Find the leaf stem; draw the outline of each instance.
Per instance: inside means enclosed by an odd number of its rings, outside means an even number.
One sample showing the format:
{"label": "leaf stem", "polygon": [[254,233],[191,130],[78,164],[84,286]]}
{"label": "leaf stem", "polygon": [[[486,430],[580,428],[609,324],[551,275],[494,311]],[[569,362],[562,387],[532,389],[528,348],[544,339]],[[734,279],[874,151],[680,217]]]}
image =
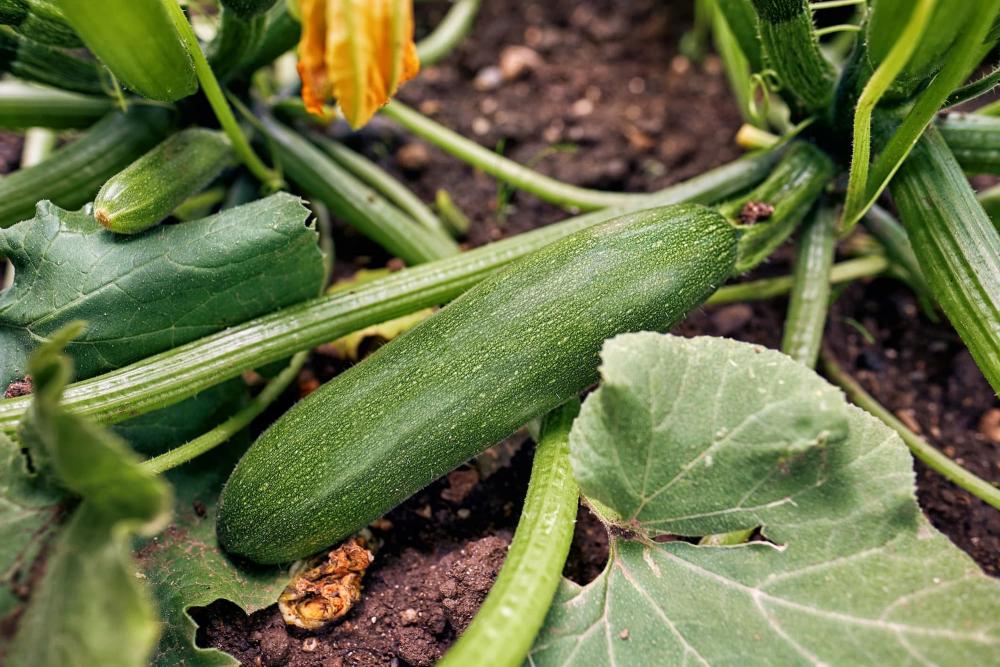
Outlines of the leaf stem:
{"label": "leaf stem", "polygon": [[844,7],[863,4],[867,2],[867,0],[818,0],[810,3],[810,10],[817,11],[825,9]]}
{"label": "leaf stem", "polygon": [[219,83],[202,50],[199,42],[179,3],[174,0],[161,0],[170,14],[177,29],[185,42],[194,62],[195,70],[203,92],[214,112],[222,128],[229,138],[237,155],[250,171],[271,191],[281,190],[282,182],[278,173],[266,166],[255,153],[233,114]]}
{"label": "leaf stem", "polygon": [[433,144],[457,158],[517,188],[531,193],[548,202],[567,208],[575,208],[586,211],[623,204],[643,195],[636,194],[599,191],[566,184],[531,169],[487,149],[406,106],[397,100],[391,102],[382,108],[381,112],[414,134]]}
{"label": "leaf stem", "polygon": [[781,348],[784,353],[810,368],[814,368],[819,354],[828,311],[831,285],[830,276],[835,252],[837,214],[833,206],[821,205],[814,212],[804,228],[798,246],[794,269],[794,285],[792,289]]}
{"label": "leaf stem", "polygon": [[[952,92],[947,99],[944,105],[946,107],[954,106],[977,98],[991,91],[1000,84],[1000,64],[991,71],[980,78],[961,87]],[[976,110],[976,113],[983,113],[988,107]],[[994,102],[990,106],[998,104]]]}
{"label": "leaf stem", "polygon": [[338,142],[314,132],[309,138],[336,162],[362,181],[377,191],[431,232],[443,235],[450,243],[452,239],[444,224],[433,211],[408,188],[378,165],[363,155]]}
{"label": "leaf stem", "polygon": [[470,625],[439,663],[439,667],[459,667],[465,665],[478,665],[494,667],[516,667],[523,663],[541,626],[561,580],[561,575],[571,544],[578,505],[579,490],[571,467],[569,453],[569,431],[579,410],[579,399],[574,399],[547,415],[543,423],[541,437],[535,451],[531,475],[522,513],[505,562],[489,594]]}
{"label": "leaf stem", "polygon": [[[241,324],[94,378],[72,384],[64,394],[63,403],[70,412],[86,415],[100,423],[113,423],[168,406],[249,369],[286,358],[296,352],[334,340],[353,331],[453,299],[498,268],[570,234],[631,211],[680,202],[710,203],[728,197],[758,182],[774,164],[775,153],[748,156],[688,181],[640,198],[630,204],[579,216],[431,263],[400,271],[345,292],[314,299]],[[0,400],[0,431],[15,435],[20,418],[30,403],[29,397]]]}
{"label": "leaf stem", "polygon": [[815,31],[816,37],[822,37],[831,34],[845,32],[860,32],[862,28],[858,25],[852,24],[839,24],[816,29]]}
{"label": "leaf stem", "polygon": [[843,230],[845,235],[861,217],[865,209],[871,153],[871,132],[872,114],[878,103],[914,53],[935,6],[937,0],[917,0],[904,29],[884,59],[867,82],[857,102],[854,118],[851,167],[843,216],[844,221]]}
{"label": "leaf stem", "polygon": [[897,433],[914,455],[926,465],[971,494],[1000,510],[1000,489],[959,465],[909,429],[875,399],[864,390],[862,386],[839,366],[831,354],[824,353],[823,358],[825,374],[835,384],[841,387],[851,401],[882,421]]}
{"label": "leaf stem", "polygon": [[435,64],[445,58],[466,35],[470,32],[480,5],[480,0],[457,0],[433,31],[417,43],[417,53],[422,67]]}
{"label": "leaf stem", "polygon": [[267,384],[262,391],[245,406],[225,421],[202,435],[186,443],[143,462],[142,466],[153,473],[161,474],[206,453],[218,446],[226,442],[246,427],[281,395],[297,376],[308,355],[307,350],[295,354],[287,367]]}

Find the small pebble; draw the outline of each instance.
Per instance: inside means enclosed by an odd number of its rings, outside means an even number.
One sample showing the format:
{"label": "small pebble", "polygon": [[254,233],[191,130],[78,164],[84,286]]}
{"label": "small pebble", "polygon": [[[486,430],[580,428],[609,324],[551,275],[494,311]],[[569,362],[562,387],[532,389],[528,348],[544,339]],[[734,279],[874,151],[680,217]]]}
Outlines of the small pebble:
{"label": "small pebble", "polygon": [[538,69],[543,63],[542,59],[537,52],[526,46],[515,45],[506,47],[501,51],[499,66],[502,78],[507,81],[513,81]]}
{"label": "small pebble", "polygon": [[427,146],[419,142],[411,142],[400,147],[396,153],[395,159],[399,167],[407,171],[416,172],[424,170],[430,162],[430,154]]}
{"label": "small pebble", "polygon": [[993,408],[984,412],[979,422],[979,430],[981,434],[989,440],[1000,443],[1000,408]]}
{"label": "small pebble", "polygon": [[504,79],[500,68],[496,66],[489,66],[479,71],[474,78],[473,85],[475,89],[484,92],[492,91],[498,89],[502,84]]}
{"label": "small pebble", "polygon": [[627,629],[623,629],[618,635],[618,637],[622,640],[628,640],[630,635],[629,630]]}
{"label": "small pebble", "polygon": [[476,117],[472,122],[472,131],[477,135],[482,136],[488,134],[492,127],[490,122],[486,119],[482,117]]}

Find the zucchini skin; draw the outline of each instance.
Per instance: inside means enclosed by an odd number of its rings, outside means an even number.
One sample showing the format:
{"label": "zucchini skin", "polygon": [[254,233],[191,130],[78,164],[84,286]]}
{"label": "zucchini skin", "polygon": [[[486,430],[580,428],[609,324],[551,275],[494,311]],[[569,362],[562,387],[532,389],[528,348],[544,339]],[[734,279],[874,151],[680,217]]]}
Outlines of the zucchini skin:
{"label": "zucchini skin", "polygon": [[127,113],[115,112],[106,116],[92,127],[83,137],[55,151],[44,161],[32,167],[14,172],[0,181],[0,229],[34,216],[36,202],[47,199],[65,209],[75,209],[90,201],[107,179],[127,166],[165,136],[173,121],[173,112],[161,107],[135,105]]}
{"label": "zucchini skin", "polygon": [[90,0],[57,0],[58,7],[86,45],[123,84],[141,96],[165,102],[172,102],[193,94],[198,86],[193,59],[162,0],[103,0],[100,4]]}
{"label": "zucchini skin", "polygon": [[94,202],[94,216],[101,225],[113,232],[127,234],[139,233],[159,223],[188,197],[200,191],[236,160],[229,141],[223,133],[202,128],[188,128],[171,136],[153,148],[123,170],[110,178],[101,188]]}
{"label": "zucchini skin", "polygon": [[66,23],[65,18],[51,0],[0,0],[0,24],[9,25],[21,34],[29,37],[38,42],[63,48],[75,48],[82,45],[79,38],[70,26]]}
{"label": "zucchini skin", "polygon": [[897,173],[890,185],[892,195],[924,275],[940,305],[964,342],[994,391],[1000,393],[1000,235],[978,201],[962,170],[937,130],[932,126],[927,129]]}
{"label": "zucchini skin", "polygon": [[220,543],[231,552],[262,563],[277,563],[300,558],[351,534],[459,464],[515,431],[523,423],[560,405],[597,380],[600,349],[605,339],[624,332],[668,329],[719,287],[731,272],[736,256],[736,232],[720,213],[699,205],[682,204],[627,214],[557,241],[494,275],[427,320],[340,375],[295,406],[261,435],[240,461],[223,490],[217,526]]}

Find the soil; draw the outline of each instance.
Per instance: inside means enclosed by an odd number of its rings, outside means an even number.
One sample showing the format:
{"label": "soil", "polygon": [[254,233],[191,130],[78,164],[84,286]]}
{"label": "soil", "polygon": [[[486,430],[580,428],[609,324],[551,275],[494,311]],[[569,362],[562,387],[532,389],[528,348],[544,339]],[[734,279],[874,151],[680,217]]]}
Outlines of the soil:
{"label": "soil", "polygon": [[[402,100],[480,143],[564,181],[594,188],[648,191],[692,176],[739,156],[733,137],[741,122],[717,57],[709,56],[699,63],[678,54],[677,43],[691,21],[689,2],[582,0],[512,0],[506,3],[484,2],[472,36],[442,63],[426,69],[402,90]],[[468,466],[425,489],[390,514],[378,533],[385,541],[366,577],[363,598],[341,623],[317,633],[285,629],[275,606],[248,617],[224,601],[196,611],[200,645],[220,647],[249,665],[432,665],[472,618],[499,569],[517,519],[530,470],[531,450],[508,442],[496,459],[507,465]],[[832,354],[881,402],[953,458],[988,480],[1000,482],[1000,404],[948,324],[929,322],[903,285],[881,278],[844,289],[832,309],[826,339]],[[473,222],[467,242],[476,245],[562,219],[566,213],[525,193],[499,188],[496,181],[379,120],[347,140],[408,183],[427,202],[443,187]],[[934,524],[992,575],[1000,576],[1000,514],[916,463],[919,502]],[[778,348],[787,303],[780,300],[701,309],[675,331],[685,335],[719,335]],[[596,518],[581,507],[565,575],[582,584],[591,580],[604,568],[608,537]],[[377,248],[335,220],[340,276],[359,266],[384,264],[388,258]],[[285,404],[343,368],[320,349]],[[446,2],[418,3],[419,32],[442,16]],[[761,273],[788,272],[787,247]],[[9,152],[0,135],[0,173]]]}

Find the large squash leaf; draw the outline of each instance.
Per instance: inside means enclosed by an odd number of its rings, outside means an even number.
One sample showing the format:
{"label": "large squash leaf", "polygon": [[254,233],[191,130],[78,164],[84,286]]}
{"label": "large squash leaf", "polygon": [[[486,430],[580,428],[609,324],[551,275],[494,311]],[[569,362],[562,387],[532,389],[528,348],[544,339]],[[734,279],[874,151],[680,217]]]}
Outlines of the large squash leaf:
{"label": "large squash leaf", "polygon": [[141,235],[125,236],[108,233],[87,212],[67,212],[46,201],[39,204],[35,218],[0,231],[0,254],[9,258],[15,267],[14,285],[0,296],[0,384],[4,385],[24,375],[29,352],[70,320],[87,320],[87,331],[66,349],[76,363],[76,377],[82,380],[318,294],[323,278],[323,265],[314,230],[304,225],[308,213],[296,197],[278,194],[197,221],[156,227]]}
{"label": "large squash leaf", "polygon": [[[150,534],[163,526],[170,512],[169,486],[142,467],[123,441],[99,426],[62,410],[58,403],[71,372],[70,362],[59,354],[69,332],[64,332],[34,354],[29,365],[37,387],[33,403],[22,423],[21,441],[39,475],[81,501],[54,542],[40,583],[35,585],[5,663],[12,667],[46,665],[74,666],[139,667],[146,664],[159,632],[155,609],[145,585],[136,576],[130,553],[134,534]],[[45,502],[50,496],[38,497],[32,492],[30,500]]]}
{"label": "large squash leaf", "polygon": [[[972,561],[929,525],[915,502],[912,460],[898,437],[878,420],[851,406],[819,376],[775,351],[723,339],[633,334],[610,340],[603,351],[602,386],[588,398],[571,434],[572,460],[582,491],[609,523],[612,555],[603,574],[584,588],[565,580],[529,659],[534,665],[761,664],[986,665],[1000,661],[1000,582],[987,578]],[[736,546],[710,548],[679,540],[662,542],[664,535],[696,536],[755,527],[767,539]]]}
{"label": "large squash leaf", "polygon": [[163,633],[151,663],[165,667],[220,667],[236,665],[236,659],[218,650],[199,648],[195,645],[196,623],[187,612],[193,607],[205,606],[219,599],[230,600],[249,614],[274,603],[290,578],[288,567],[265,567],[234,563],[220,550],[215,532],[218,496],[224,481],[246,443],[236,442],[169,473],[168,478],[173,483],[176,497],[174,519],[166,530],[143,545],[139,551],[139,567],[152,587],[164,622]]}

